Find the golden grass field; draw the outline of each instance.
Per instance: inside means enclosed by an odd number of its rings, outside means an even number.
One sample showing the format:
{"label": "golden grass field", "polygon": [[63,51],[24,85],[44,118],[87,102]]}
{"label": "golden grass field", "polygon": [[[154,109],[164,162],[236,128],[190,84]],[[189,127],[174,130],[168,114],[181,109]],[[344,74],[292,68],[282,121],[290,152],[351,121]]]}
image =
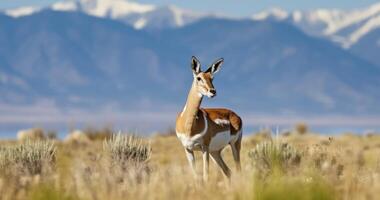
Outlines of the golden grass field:
{"label": "golden grass field", "polygon": [[[308,133],[302,134],[292,133],[288,135],[282,135],[273,138],[270,134],[264,132],[243,137],[242,154],[242,169],[241,173],[236,173],[229,146],[223,152],[223,156],[233,172],[230,182],[225,178],[213,162],[210,162],[210,177],[208,182],[197,180],[193,177],[187,163],[183,149],[176,136],[153,136],[134,143],[137,146],[149,143],[152,151],[148,160],[141,160],[131,159],[124,163],[116,162],[113,156],[118,153],[107,151],[107,145],[101,140],[94,140],[83,142],[67,142],[57,141],[49,142],[55,150],[49,153],[54,154],[52,159],[41,164],[41,170],[30,170],[30,165],[39,165],[34,159],[39,159],[37,153],[31,161],[25,162],[24,157],[15,159],[12,162],[6,159],[5,147],[22,145],[15,141],[1,141],[0,162],[0,199],[44,199],[48,200],[63,199],[115,199],[266,199],[300,199],[304,200],[325,199],[380,199],[380,135],[365,135],[361,136],[349,134],[331,137]],[[198,172],[201,173],[201,155],[197,153]],[[27,157],[33,153],[26,152]],[[19,154],[18,150],[13,154]]]}

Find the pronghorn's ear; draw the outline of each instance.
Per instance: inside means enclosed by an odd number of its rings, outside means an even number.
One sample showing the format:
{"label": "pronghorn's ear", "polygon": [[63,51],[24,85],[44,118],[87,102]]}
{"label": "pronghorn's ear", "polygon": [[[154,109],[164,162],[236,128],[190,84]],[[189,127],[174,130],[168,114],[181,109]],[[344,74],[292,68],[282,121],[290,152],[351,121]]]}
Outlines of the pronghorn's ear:
{"label": "pronghorn's ear", "polygon": [[191,68],[192,68],[194,74],[197,74],[201,72],[201,65],[198,59],[194,56],[192,56],[191,64]]}
{"label": "pronghorn's ear", "polygon": [[224,60],[225,59],[221,58],[219,59],[212,64],[212,66],[207,69],[206,73],[209,72],[212,74],[217,73],[220,69],[221,65],[223,64]]}

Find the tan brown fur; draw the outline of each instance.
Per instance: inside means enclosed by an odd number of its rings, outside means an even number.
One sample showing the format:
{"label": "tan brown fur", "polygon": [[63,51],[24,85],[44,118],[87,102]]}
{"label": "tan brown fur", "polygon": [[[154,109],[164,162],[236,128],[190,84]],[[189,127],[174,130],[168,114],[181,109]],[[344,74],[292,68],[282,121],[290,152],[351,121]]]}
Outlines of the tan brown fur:
{"label": "tan brown fur", "polygon": [[[235,113],[232,111],[228,109],[222,108],[205,108],[207,109],[203,109],[207,114],[209,119],[218,127],[222,126],[221,125],[215,124],[215,120],[218,119],[224,119],[230,121],[230,126],[229,124],[231,130],[231,134],[234,135],[238,133],[238,131],[240,131],[242,127],[242,121],[240,117]],[[221,127],[225,127],[225,124],[224,126]]]}
{"label": "tan brown fur", "polygon": [[[208,172],[208,159],[209,153],[217,164],[220,166],[226,176],[230,177],[230,170],[224,162],[220,153],[223,148],[228,144],[231,146],[234,158],[238,169],[240,169],[240,154],[242,127],[242,120],[237,114],[230,110],[223,108],[200,108],[203,96],[213,97],[216,95],[216,91],[212,82],[213,80],[213,74],[218,71],[223,59],[220,59],[216,62],[205,72],[200,72],[200,62],[193,56],[192,65],[194,79],[186,103],[182,112],[177,115],[176,124],[176,130],[177,134],[185,148],[186,153],[190,164],[193,170],[194,174],[196,174],[194,169],[195,165],[193,150],[201,150],[203,154],[204,168],[204,179],[207,180]],[[212,144],[213,147],[211,153],[209,147],[213,140],[219,134],[224,134]],[[230,136],[226,136],[225,133],[230,134]]]}
{"label": "tan brown fur", "polygon": [[176,131],[179,132],[186,134],[186,136],[191,137],[202,131],[205,127],[204,118],[202,112],[197,112],[195,119],[194,120],[196,121],[192,122],[192,123],[190,131],[186,129],[185,120],[186,122],[186,117],[180,117],[181,113],[178,113],[176,123]]}

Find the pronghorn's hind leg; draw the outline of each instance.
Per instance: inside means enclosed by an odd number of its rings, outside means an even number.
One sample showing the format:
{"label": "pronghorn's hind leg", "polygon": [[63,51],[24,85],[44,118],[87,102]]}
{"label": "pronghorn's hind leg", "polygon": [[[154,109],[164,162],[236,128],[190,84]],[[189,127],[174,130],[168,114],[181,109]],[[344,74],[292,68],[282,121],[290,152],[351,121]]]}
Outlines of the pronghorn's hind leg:
{"label": "pronghorn's hind leg", "polygon": [[218,151],[210,152],[210,154],[215,163],[221,168],[223,172],[226,177],[230,178],[231,174],[231,171],[230,170],[224,161],[221,156],[221,150]]}
{"label": "pronghorn's hind leg", "polygon": [[242,137],[242,133],[237,133],[239,134],[238,139],[238,140],[233,143],[230,143],[230,144],[232,151],[233,156],[236,166],[237,171],[241,171],[240,153],[241,147]]}

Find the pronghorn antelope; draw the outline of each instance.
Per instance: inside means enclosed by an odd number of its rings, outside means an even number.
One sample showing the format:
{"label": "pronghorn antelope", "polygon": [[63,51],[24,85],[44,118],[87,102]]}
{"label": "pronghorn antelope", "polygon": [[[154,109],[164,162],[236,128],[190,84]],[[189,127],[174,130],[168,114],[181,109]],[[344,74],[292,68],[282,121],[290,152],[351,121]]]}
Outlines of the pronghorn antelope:
{"label": "pronghorn antelope", "polygon": [[209,154],[225,175],[229,178],[231,173],[230,170],[221,157],[221,152],[227,145],[231,145],[234,160],[238,171],[240,170],[240,152],[242,136],[242,121],[240,117],[232,111],[224,108],[200,108],[203,96],[212,98],[216,95],[216,91],[212,82],[214,74],[218,72],[223,62],[222,58],[213,63],[206,71],[202,72],[200,63],[193,55],[191,65],[194,79],[185,105],[182,112],[178,114],[176,121],[176,132],[177,136],[181,141],[184,147],[187,158],[194,174],[196,177],[194,150],[200,150],[203,155],[203,179],[207,180],[208,176],[209,162]]}

